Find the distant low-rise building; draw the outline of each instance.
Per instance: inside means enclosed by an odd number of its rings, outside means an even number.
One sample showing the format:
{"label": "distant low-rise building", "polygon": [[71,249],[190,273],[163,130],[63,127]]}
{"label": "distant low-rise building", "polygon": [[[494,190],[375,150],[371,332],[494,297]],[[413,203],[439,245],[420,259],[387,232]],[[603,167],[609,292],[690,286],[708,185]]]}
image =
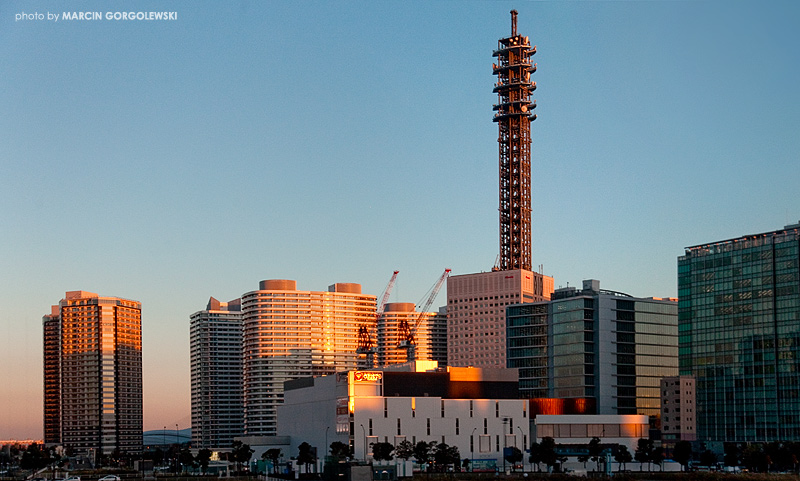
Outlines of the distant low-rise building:
{"label": "distant low-rise building", "polygon": [[664,445],[673,445],[679,441],[697,441],[697,436],[695,380],[692,376],[673,376],[661,379],[661,440]]}

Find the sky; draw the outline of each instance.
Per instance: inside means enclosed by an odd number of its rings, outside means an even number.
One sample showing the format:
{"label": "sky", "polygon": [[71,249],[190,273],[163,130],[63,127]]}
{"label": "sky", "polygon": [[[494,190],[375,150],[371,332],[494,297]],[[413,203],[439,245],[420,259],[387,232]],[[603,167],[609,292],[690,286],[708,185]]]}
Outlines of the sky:
{"label": "sky", "polygon": [[[420,302],[446,267],[457,275],[491,270],[498,253],[497,125],[492,122],[493,54],[498,39],[510,35],[510,9],[519,10],[518,31],[537,45],[537,119],[532,125],[532,263],[560,287],[594,278],[605,288],[643,297],[677,296],[676,263],[684,247],[779,229],[800,219],[800,88],[800,31],[796,27],[800,4],[780,1],[431,1],[334,2],[314,1],[10,1],[0,2],[0,373],[0,439],[42,438],[42,318],[68,291],[83,290],[141,301],[143,322],[144,428],[190,427],[189,315],[204,308],[210,296],[229,301],[257,288],[261,279],[294,279],[301,290],[324,290],[335,282],[360,282],[363,292],[380,296],[394,269],[400,271],[390,302]],[[105,12],[177,11],[175,21],[107,21]],[[101,11],[102,20],[48,20],[48,15],[76,11]],[[434,305],[445,305],[443,292]]]}

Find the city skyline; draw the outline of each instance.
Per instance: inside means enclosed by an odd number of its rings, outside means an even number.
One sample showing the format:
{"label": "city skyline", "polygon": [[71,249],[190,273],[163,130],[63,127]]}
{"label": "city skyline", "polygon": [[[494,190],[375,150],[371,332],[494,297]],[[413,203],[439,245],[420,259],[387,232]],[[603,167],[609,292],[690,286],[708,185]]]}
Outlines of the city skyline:
{"label": "city skyline", "polygon": [[[445,266],[458,275],[491,270],[499,251],[497,240],[497,127],[492,121],[492,50],[509,32],[509,10],[519,10],[519,28],[537,47],[537,121],[531,125],[533,269],[555,278],[555,288],[593,277],[635,296],[677,296],[677,260],[686,246],[781,228],[800,219],[800,205],[794,192],[799,168],[800,93],[794,89],[800,35],[791,23],[800,7],[788,2],[702,2],[578,3],[480,2],[416,4],[389,3],[171,3],[178,20],[161,22],[15,20],[15,14],[28,10],[63,12],[70,3],[17,1],[0,3],[0,106],[5,114],[0,121],[0,164],[3,309],[0,313],[0,362],[6,368],[0,394],[0,438],[42,438],[42,320],[53,300],[69,290],[85,290],[142,302],[145,430],[190,425],[189,315],[203,308],[210,296],[234,300],[262,279],[296,279],[301,290],[323,290],[335,281],[361,283],[365,294],[380,295],[393,270],[401,270],[390,302],[417,302]],[[134,6],[90,1],[80,6],[85,11],[163,10],[158,2],[137,2]],[[432,309],[444,305],[444,289]]]}

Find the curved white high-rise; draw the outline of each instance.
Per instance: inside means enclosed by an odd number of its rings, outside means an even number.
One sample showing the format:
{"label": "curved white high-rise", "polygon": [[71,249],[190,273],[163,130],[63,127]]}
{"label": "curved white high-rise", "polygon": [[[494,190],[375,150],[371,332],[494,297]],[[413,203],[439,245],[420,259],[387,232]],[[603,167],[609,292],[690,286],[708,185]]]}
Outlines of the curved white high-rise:
{"label": "curved white high-rise", "polygon": [[247,435],[269,436],[277,434],[277,405],[283,402],[283,383],[291,379],[323,375],[356,368],[358,327],[365,324],[374,329],[376,310],[376,296],[361,294],[361,284],[343,283],[332,284],[327,291],[299,291],[294,280],[266,280],[260,282],[259,289],[242,295],[244,358],[245,430]]}

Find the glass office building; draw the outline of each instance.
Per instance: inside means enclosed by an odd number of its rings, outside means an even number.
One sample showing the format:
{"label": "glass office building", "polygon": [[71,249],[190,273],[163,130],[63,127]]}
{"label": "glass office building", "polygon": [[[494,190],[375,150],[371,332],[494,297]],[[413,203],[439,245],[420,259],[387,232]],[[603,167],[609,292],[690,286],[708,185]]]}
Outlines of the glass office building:
{"label": "glass office building", "polygon": [[561,400],[589,400],[597,414],[642,414],[650,416],[656,428],[660,411],[660,381],[662,377],[678,375],[677,304],[675,299],[637,298],[622,293],[600,289],[598,280],[585,280],[582,289],[571,287],[554,290],[551,301],[509,306],[507,310],[507,346],[508,368],[519,368],[520,394],[530,398],[553,398]]}
{"label": "glass office building", "polygon": [[800,441],[800,284],[799,257],[800,223],[776,231],[690,247],[678,261],[680,374],[697,378],[697,409],[698,439],[709,441],[738,442]]}

